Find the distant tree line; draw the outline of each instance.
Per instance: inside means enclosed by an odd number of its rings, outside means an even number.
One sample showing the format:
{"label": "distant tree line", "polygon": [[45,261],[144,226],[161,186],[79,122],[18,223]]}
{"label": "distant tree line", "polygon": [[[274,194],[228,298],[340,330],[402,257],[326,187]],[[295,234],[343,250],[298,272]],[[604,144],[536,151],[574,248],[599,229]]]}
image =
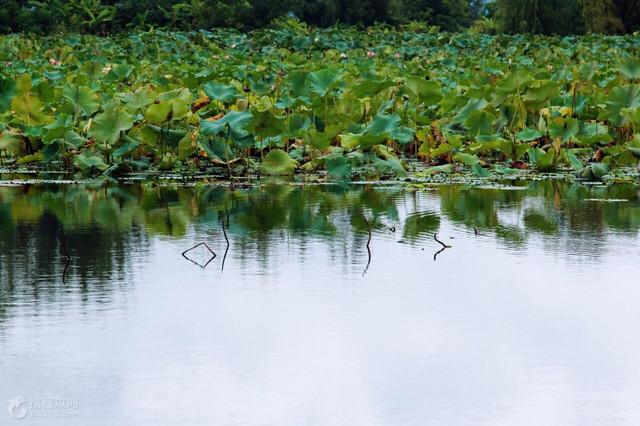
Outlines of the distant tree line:
{"label": "distant tree line", "polygon": [[496,0],[494,7],[496,20],[503,31],[514,33],[526,32],[548,34],[566,34],[599,33],[618,34],[634,32],[640,30],[640,0]]}
{"label": "distant tree line", "polygon": [[179,29],[191,29],[216,27],[257,28],[269,24],[273,19],[286,15],[292,15],[312,25],[329,26],[339,23],[353,25],[370,25],[377,22],[396,23],[420,21],[454,31],[470,25],[482,6],[484,0],[381,0],[38,0],[0,0],[0,32],[42,32],[46,33],[59,31],[96,32],[111,32],[143,27],[165,27]]}
{"label": "distant tree line", "polygon": [[456,31],[473,26],[482,31],[524,32],[550,34],[578,34],[587,32],[620,33],[637,31],[640,26],[640,0],[0,0],[0,33],[21,32],[48,33],[61,32],[111,33],[137,28],[159,27],[186,30],[217,27],[231,27],[246,29],[263,27],[278,17],[292,15],[312,25],[323,26],[342,24],[367,26],[376,23],[400,24],[412,21],[417,21],[440,27],[443,31]]}

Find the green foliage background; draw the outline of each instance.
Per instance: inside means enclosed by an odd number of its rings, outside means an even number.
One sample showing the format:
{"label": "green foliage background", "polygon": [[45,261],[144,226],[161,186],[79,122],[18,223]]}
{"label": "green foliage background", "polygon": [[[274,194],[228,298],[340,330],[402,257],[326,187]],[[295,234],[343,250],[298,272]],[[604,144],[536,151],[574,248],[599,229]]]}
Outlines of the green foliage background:
{"label": "green foliage background", "polygon": [[548,34],[580,34],[586,32],[605,33],[616,34],[637,31],[640,27],[640,0],[497,0],[494,5],[496,18],[502,30],[510,33],[525,32]]}
{"label": "green foliage background", "polygon": [[267,2],[262,0],[3,0],[0,4],[0,33],[24,32],[37,33],[74,32],[99,34],[120,32],[132,29],[168,28],[181,30],[208,29],[215,27],[231,27],[239,29],[253,29],[266,26],[275,19],[287,15],[297,17],[306,23],[321,27],[339,24],[368,26],[377,23],[399,24],[415,21],[439,27],[445,31],[457,31],[471,26],[485,32],[503,31],[508,33],[581,34],[587,32],[609,33],[613,34],[635,32],[640,26],[640,0],[275,0]]}
{"label": "green foliage background", "polygon": [[396,23],[417,20],[433,25],[439,25],[448,30],[456,30],[471,24],[471,18],[481,5],[480,0],[470,3],[464,0],[275,0],[267,2],[259,0],[50,0],[2,0],[0,10],[0,33],[21,32],[49,33],[59,31],[93,33],[117,32],[133,28],[146,29],[157,27],[186,30],[217,27],[230,27],[248,29],[263,27],[276,18],[286,15],[294,15],[313,25],[328,26],[340,23],[345,24],[370,25],[379,22]]}

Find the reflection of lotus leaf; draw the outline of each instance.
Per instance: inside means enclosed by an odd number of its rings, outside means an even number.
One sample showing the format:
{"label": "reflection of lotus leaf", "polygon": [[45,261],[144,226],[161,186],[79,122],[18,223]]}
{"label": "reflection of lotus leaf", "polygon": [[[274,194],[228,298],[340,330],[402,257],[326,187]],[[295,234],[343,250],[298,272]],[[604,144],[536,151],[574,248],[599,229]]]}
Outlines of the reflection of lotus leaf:
{"label": "reflection of lotus leaf", "polygon": [[410,240],[415,240],[422,237],[436,233],[440,226],[440,218],[437,214],[430,212],[423,212],[410,215],[406,218],[403,230],[403,238]]}

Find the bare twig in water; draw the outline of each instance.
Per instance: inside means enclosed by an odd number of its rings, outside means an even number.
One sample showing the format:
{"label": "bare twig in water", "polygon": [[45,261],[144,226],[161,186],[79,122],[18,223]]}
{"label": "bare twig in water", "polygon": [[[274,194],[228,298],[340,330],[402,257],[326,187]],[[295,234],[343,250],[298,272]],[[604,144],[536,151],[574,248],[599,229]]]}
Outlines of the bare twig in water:
{"label": "bare twig in water", "polygon": [[437,260],[437,256],[441,253],[446,249],[448,248],[452,248],[452,246],[446,244],[441,241],[437,238],[437,234],[434,234],[434,240],[440,244],[441,246],[442,244],[442,248],[434,254],[434,260],[435,262]]}
{"label": "bare twig in water", "polygon": [[[187,260],[198,266],[199,266],[204,269],[205,268],[215,259],[216,255],[214,251],[204,242],[202,242],[182,252],[182,256]],[[212,255],[210,259],[203,265],[193,260],[186,255],[189,252],[199,247],[204,246],[211,254]]]}
{"label": "bare twig in water", "polygon": [[223,272],[226,259],[227,255],[230,245],[228,237],[225,228],[225,224],[223,219],[221,223],[222,230],[225,238],[226,243],[226,247],[222,262],[221,271],[222,272]]}
{"label": "bare twig in water", "polygon": [[434,234],[434,240],[443,246],[443,248],[452,248],[452,246],[448,245],[447,245],[438,239],[437,234]]}
{"label": "bare twig in water", "polygon": [[368,254],[368,261],[366,266],[363,272],[363,276],[365,275],[368,270],[369,267],[371,262],[371,257],[372,257],[370,248],[370,244],[372,236],[371,227],[369,223],[364,214],[362,214],[362,216],[367,226],[368,230],[368,238],[366,246]]}
{"label": "bare twig in water", "polygon": [[62,245],[64,252],[66,258],[65,265],[63,272],[62,280],[63,284],[66,284],[66,275],[71,261],[71,257],[68,251],[67,245],[66,242],[66,236],[63,231],[62,236]]}
{"label": "bare twig in water", "polygon": [[443,247],[443,248],[439,250],[435,253],[434,254],[433,258],[435,262],[437,260],[437,256],[445,250],[446,248]]}

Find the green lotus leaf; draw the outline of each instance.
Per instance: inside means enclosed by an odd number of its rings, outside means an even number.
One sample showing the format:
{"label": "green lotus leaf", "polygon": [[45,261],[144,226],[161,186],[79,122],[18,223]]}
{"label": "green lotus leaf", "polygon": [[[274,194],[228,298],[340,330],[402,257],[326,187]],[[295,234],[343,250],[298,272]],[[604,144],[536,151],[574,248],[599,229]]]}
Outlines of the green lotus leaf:
{"label": "green lotus leaf", "polygon": [[223,117],[215,121],[201,120],[200,123],[200,133],[207,136],[215,136],[227,131],[227,125],[232,129],[240,130],[244,130],[246,126],[250,123],[253,117],[251,113],[246,111],[242,112],[235,111],[231,111]]}
{"label": "green lotus leaf", "polygon": [[592,163],[580,170],[579,176],[584,179],[591,180],[601,180],[605,175],[609,173],[610,169],[608,164],[604,163]]}
{"label": "green lotus leaf", "polygon": [[71,130],[72,131],[67,131],[64,135],[64,140],[66,144],[72,148],[78,149],[79,148],[83,146],[87,142],[86,139],[81,136],[77,133],[75,131]]}
{"label": "green lotus leaf", "polygon": [[556,82],[550,81],[539,81],[532,84],[528,89],[524,98],[525,102],[532,104],[536,108],[540,108],[547,102],[560,94],[560,90]]}
{"label": "green lotus leaf", "polygon": [[477,111],[471,111],[465,121],[465,126],[471,136],[491,134],[494,132],[494,126],[493,124],[496,118],[493,114],[485,111],[475,110]]}
{"label": "green lotus leaf", "polygon": [[60,139],[57,139],[49,143],[42,148],[43,160],[44,162],[48,162],[57,157],[60,152],[61,152],[64,145]]}
{"label": "green lotus leaf", "polygon": [[46,131],[45,135],[43,137],[43,142],[47,144],[59,139],[63,139],[65,134],[73,129],[73,122],[70,116],[66,114],[59,114],[54,121],[44,127]]}
{"label": "green lotus leaf", "polygon": [[401,177],[406,176],[406,171],[402,165],[401,161],[395,157],[389,157],[385,159],[378,158],[374,158],[373,163],[374,167],[378,173],[385,174],[392,174]]}
{"label": "green lotus leaf", "polygon": [[577,136],[576,143],[580,145],[592,145],[598,143],[608,143],[614,139],[609,133],[609,127],[601,123],[586,123],[581,126],[579,134]]}
{"label": "green lotus leaf", "polygon": [[325,162],[325,166],[330,177],[335,180],[344,180],[350,178],[352,173],[352,166],[350,160],[340,153],[332,153],[326,157]]}
{"label": "green lotus leaf", "polygon": [[621,111],[621,115],[629,122],[635,126],[640,126],[640,108],[635,107],[637,108],[623,108]]}
{"label": "green lotus leaf", "polygon": [[374,118],[365,129],[364,133],[371,135],[382,135],[389,134],[395,131],[400,127],[401,119],[397,114],[386,115],[384,114],[377,114]]}
{"label": "green lotus leaf", "polygon": [[635,157],[640,159],[640,148],[638,147],[630,147],[628,146],[627,148]]}
{"label": "green lotus leaf", "polygon": [[88,116],[98,110],[99,104],[98,102],[99,98],[97,94],[93,93],[89,87],[72,85],[66,85],[63,89],[63,96],[70,101],[77,113],[81,111]]}
{"label": "green lotus leaf", "polygon": [[336,135],[332,135],[331,133],[319,132],[314,129],[312,129],[307,132],[307,137],[305,138],[312,147],[321,151],[325,150],[329,147],[332,140]]}
{"label": "green lotus leaf", "polygon": [[269,111],[261,111],[263,112],[258,112],[253,115],[250,126],[254,134],[263,138],[266,137],[274,137],[279,135],[285,131],[286,127],[286,122],[285,118],[276,116]]}
{"label": "green lotus leaf", "polygon": [[114,83],[123,81],[129,78],[132,74],[134,70],[132,66],[125,64],[119,64],[111,68],[104,79],[108,83]]}
{"label": "green lotus leaf", "polygon": [[284,151],[280,149],[272,149],[265,157],[262,163],[262,171],[270,175],[291,175],[297,167],[298,163],[293,159]]}
{"label": "green lotus leaf", "polygon": [[74,165],[79,168],[84,172],[87,173],[94,168],[103,171],[107,169],[108,165],[106,164],[101,156],[89,152],[77,154],[74,159]]}
{"label": "green lotus leaf", "polygon": [[554,148],[550,148],[547,152],[537,158],[536,165],[539,171],[548,171],[555,170],[556,166],[556,152]]}
{"label": "green lotus leaf", "polygon": [[633,58],[628,60],[619,66],[619,70],[623,76],[630,80],[640,79],[640,58]]}
{"label": "green lotus leaf", "polygon": [[16,96],[17,92],[17,88],[15,80],[9,78],[5,78],[0,75],[0,113],[10,108],[12,99]]}
{"label": "green lotus leaf", "polygon": [[0,151],[6,151],[14,153],[18,151],[20,144],[20,138],[16,135],[12,134],[8,131],[0,132]]}
{"label": "green lotus leaf", "polygon": [[114,150],[112,154],[114,158],[119,158],[123,157],[129,153],[133,151],[140,146],[140,142],[124,134],[123,138],[123,142],[121,146]]}
{"label": "green lotus leaf", "polygon": [[608,98],[606,111],[607,113],[607,117],[612,124],[619,127],[623,122],[624,118],[621,113],[622,109],[627,108],[631,108],[631,109],[640,107],[640,86],[634,85],[627,85],[623,86],[619,86],[614,88]]}
{"label": "green lotus leaf", "polygon": [[428,106],[437,104],[442,100],[443,96],[441,88],[438,82],[426,80],[420,77],[413,76],[406,78],[406,85],[413,95],[418,98],[421,103]]}
{"label": "green lotus leaf", "polygon": [[87,135],[98,142],[111,144],[112,145],[120,140],[122,132],[130,129],[133,125],[133,120],[131,115],[120,109],[113,108],[105,111],[96,116]]}
{"label": "green lotus leaf", "polygon": [[179,141],[178,148],[178,158],[180,161],[184,161],[188,158],[192,156],[196,151],[196,147],[189,134]]}
{"label": "green lotus leaf", "polygon": [[289,91],[289,96],[294,99],[300,99],[306,97],[309,93],[309,87],[307,84],[307,80],[309,76],[309,73],[304,71],[296,71],[289,74],[285,80],[285,84]]}
{"label": "green lotus leaf", "polygon": [[482,178],[486,178],[494,176],[478,162],[474,164],[473,164],[471,168],[473,173],[477,176]]}
{"label": "green lotus leaf", "polygon": [[144,115],[146,120],[151,123],[156,124],[162,124],[166,123],[172,119],[173,115],[172,116],[173,110],[171,101],[165,101],[152,104],[148,107]]}
{"label": "green lotus leaf", "polygon": [[540,138],[544,135],[541,131],[535,129],[527,128],[526,128],[517,133],[516,136],[517,140],[524,142],[528,142],[539,139]]}
{"label": "green lotus leaf", "polygon": [[453,165],[449,164],[443,164],[445,165],[433,166],[426,169],[421,173],[423,173],[428,176],[430,176],[436,174],[452,174],[454,170]]}
{"label": "green lotus leaf", "polygon": [[566,118],[562,118],[558,117],[550,121],[549,126],[549,135],[554,138],[560,138],[564,142],[568,141],[573,137],[577,135],[580,128],[579,122],[575,119],[570,117]]}
{"label": "green lotus leaf", "polygon": [[335,88],[340,81],[342,76],[336,71],[328,69],[323,69],[316,71],[309,74],[307,82],[312,92],[317,93],[321,97],[326,96],[328,92]]}
{"label": "green lotus leaf", "polygon": [[582,168],[584,167],[582,163],[573,151],[566,149],[568,150],[563,150],[563,153],[568,162],[574,170],[578,171],[583,169]]}
{"label": "green lotus leaf", "polygon": [[291,136],[292,135],[296,136],[301,134],[309,128],[311,124],[311,120],[306,115],[300,114],[292,114],[289,118],[285,120],[287,126],[286,131],[287,135]]}
{"label": "green lotus leaf", "polygon": [[134,92],[125,94],[122,96],[122,100],[125,106],[125,109],[130,113],[134,113],[145,108],[149,105],[153,103],[154,97],[152,91],[147,87],[141,87]]}
{"label": "green lotus leaf", "polygon": [[394,86],[395,84],[393,81],[388,79],[378,80],[365,79],[357,84],[353,88],[353,92],[357,97],[361,98],[369,96],[374,96],[386,89]]}
{"label": "green lotus leaf", "polygon": [[495,88],[496,92],[504,95],[508,95],[520,92],[526,87],[534,80],[533,76],[525,71],[519,70],[511,73],[497,83]]}
{"label": "green lotus leaf", "polygon": [[212,100],[216,100],[228,104],[236,100],[240,96],[240,92],[233,86],[229,85],[225,85],[210,81],[203,86],[203,89],[207,96],[209,96]]}
{"label": "green lotus leaf", "polygon": [[477,111],[483,110],[487,107],[488,103],[485,99],[478,99],[472,98],[467,102],[465,106],[461,108],[454,118],[452,120],[452,124],[461,124],[465,123],[469,116],[472,112]]}
{"label": "green lotus leaf", "polygon": [[31,93],[26,93],[14,98],[11,102],[11,107],[17,116],[25,125],[30,126],[36,124],[42,124],[47,123],[51,118],[44,113],[44,107],[39,99]]}
{"label": "green lotus leaf", "polygon": [[458,152],[454,156],[454,160],[462,163],[468,166],[472,166],[480,162],[480,160],[476,155],[472,154]]}

